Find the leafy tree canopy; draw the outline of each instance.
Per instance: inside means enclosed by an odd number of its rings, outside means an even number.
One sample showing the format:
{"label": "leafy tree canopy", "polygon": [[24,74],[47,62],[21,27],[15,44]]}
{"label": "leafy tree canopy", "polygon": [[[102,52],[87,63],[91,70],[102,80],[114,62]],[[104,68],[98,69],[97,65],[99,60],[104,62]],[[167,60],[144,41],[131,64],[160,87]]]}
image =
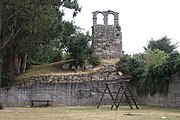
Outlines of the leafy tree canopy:
{"label": "leafy tree canopy", "polygon": [[[46,48],[50,48],[55,52],[51,55],[54,59],[58,58],[53,55],[56,55],[61,59],[61,55],[57,55],[57,53],[61,53],[61,51],[57,51],[54,47],[53,49],[52,44],[55,38],[57,40],[64,37],[62,37],[65,30],[65,23],[61,20],[65,13],[59,8],[63,7],[74,10],[73,18],[77,15],[77,13],[81,11],[81,8],[76,0],[1,0],[0,3],[0,84],[1,86],[2,71],[6,71],[10,76],[14,76],[14,71],[16,66],[20,66],[20,68],[26,69],[27,56],[31,57],[31,55],[39,49],[39,46],[43,46],[42,49]],[[15,61],[20,65],[15,65]],[[43,47],[47,45],[49,47]]]}
{"label": "leafy tree canopy", "polygon": [[153,50],[158,49],[167,53],[170,53],[174,51],[177,47],[177,43],[175,44],[172,43],[170,37],[169,39],[166,35],[165,37],[160,38],[162,39],[156,39],[158,40],[151,39],[148,43],[147,47],[143,47],[146,49],[152,49]]}
{"label": "leafy tree canopy", "polygon": [[76,33],[73,35],[71,37],[66,43],[66,48],[67,46],[66,52],[68,52],[69,53],[71,58],[74,59],[74,64],[77,68],[78,65],[82,66],[90,53],[90,48],[88,44],[91,39],[90,34],[89,36],[89,32],[88,34],[87,32],[85,36],[83,33],[76,32],[78,33]]}

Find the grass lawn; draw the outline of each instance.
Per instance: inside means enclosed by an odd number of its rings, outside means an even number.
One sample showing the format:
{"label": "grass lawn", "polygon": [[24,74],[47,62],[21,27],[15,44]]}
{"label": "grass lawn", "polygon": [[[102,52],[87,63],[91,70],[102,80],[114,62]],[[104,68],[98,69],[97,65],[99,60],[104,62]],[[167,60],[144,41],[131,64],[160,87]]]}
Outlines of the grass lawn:
{"label": "grass lawn", "polygon": [[16,108],[18,107],[12,108],[5,108],[2,110],[0,110],[0,120],[164,120],[180,120],[180,109],[165,109],[161,108],[153,107],[140,106],[140,110],[133,109],[135,110],[131,110],[128,106],[120,106],[119,110],[109,110],[110,106],[102,106],[101,105],[99,109],[96,109],[96,106],[73,106],[68,107],[43,107],[23,108]]}

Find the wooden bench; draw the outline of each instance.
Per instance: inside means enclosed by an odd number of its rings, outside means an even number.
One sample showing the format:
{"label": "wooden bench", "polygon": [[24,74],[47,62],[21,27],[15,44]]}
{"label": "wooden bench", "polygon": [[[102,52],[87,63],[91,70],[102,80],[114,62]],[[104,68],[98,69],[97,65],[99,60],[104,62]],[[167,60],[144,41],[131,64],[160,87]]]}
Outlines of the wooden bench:
{"label": "wooden bench", "polygon": [[31,107],[35,106],[34,105],[34,102],[43,102],[47,103],[47,108],[49,105],[50,100],[31,100]]}

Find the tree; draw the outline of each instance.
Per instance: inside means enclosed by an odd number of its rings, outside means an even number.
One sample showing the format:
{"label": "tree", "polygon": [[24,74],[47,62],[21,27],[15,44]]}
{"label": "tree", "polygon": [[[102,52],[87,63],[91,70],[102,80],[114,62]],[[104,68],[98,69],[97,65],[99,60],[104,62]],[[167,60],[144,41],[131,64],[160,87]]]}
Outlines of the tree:
{"label": "tree", "polygon": [[1,80],[2,76],[1,72],[2,74],[3,64],[3,56],[6,45],[7,47],[7,42],[5,43],[3,43],[4,39],[3,41],[3,29],[4,17],[3,17],[6,4],[6,0],[1,0],[0,3],[0,88],[1,86]]}
{"label": "tree", "polygon": [[163,38],[157,40],[153,40],[153,39],[148,42],[147,48],[145,47],[143,48],[148,49],[152,49],[153,50],[158,49],[163,51],[167,53],[170,53],[174,51],[177,47],[177,43],[175,44],[172,43],[170,37],[169,39],[166,35],[165,37],[161,37]]}
{"label": "tree", "polygon": [[[0,87],[1,85],[2,77],[3,61],[4,59],[8,60],[6,61],[9,73],[12,76],[14,76],[14,61],[19,50],[24,52],[24,56],[27,56],[27,52],[31,47],[27,46],[29,45],[35,41],[38,41],[36,45],[39,45],[43,43],[49,43],[45,40],[49,40],[56,37],[57,33],[56,31],[55,34],[50,34],[54,32],[54,27],[58,28],[59,22],[62,21],[62,17],[64,14],[64,12],[58,9],[62,6],[71,9],[75,9],[73,17],[74,16],[81,10],[76,0],[70,1],[72,0],[27,0],[29,1],[23,0],[1,0],[0,3]],[[19,48],[23,46],[25,47],[23,48]],[[8,59],[4,58],[8,56]],[[49,39],[44,39],[47,38]]]}
{"label": "tree", "polygon": [[85,61],[90,53],[88,52],[90,52],[89,49],[90,51],[88,44],[91,39],[91,38],[87,32],[86,35],[82,33],[78,32],[76,33],[71,37],[67,43],[66,42],[67,51],[70,55],[71,59],[75,60],[73,62],[73,66],[74,64],[77,68],[78,65],[83,66]]}

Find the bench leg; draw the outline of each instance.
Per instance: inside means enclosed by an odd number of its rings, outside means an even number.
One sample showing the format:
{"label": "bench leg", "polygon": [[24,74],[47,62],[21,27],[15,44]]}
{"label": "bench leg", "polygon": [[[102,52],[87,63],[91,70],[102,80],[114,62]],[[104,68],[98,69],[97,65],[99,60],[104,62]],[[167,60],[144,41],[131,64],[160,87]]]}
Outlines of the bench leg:
{"label": "bench leg", "polygon": [[49,105],[49,100],[47,103],[47,108]]}
{"label": "bench leg", "polygon": [[31,101],[31,107],[35,106],[34,105],[33,101]]}

